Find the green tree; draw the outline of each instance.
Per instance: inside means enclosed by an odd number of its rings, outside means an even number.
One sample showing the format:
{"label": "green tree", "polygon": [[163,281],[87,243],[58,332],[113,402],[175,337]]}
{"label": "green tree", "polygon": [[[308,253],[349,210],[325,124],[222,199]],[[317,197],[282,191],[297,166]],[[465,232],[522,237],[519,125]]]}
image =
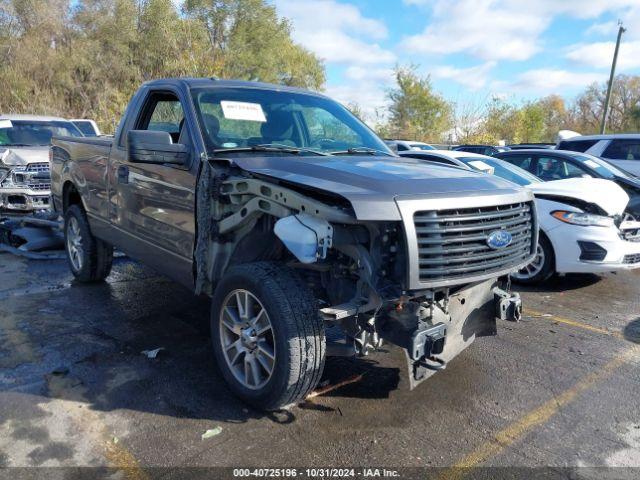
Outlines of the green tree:
{"label": "green tree", "polygon": [[291,27],[288,20],[279,18],[275,7],[264,0],[232,0],[222,1],[200,0],[186,0],[183,10],[187,17],[196,21],[206,33],[212,63],[216,70],[215,74],[222,77],[264,81],[319,90],[324,85],[325,79],[324,65],[314,54],[294,42],[291,37]]}
{"label": "green tree", "polygon": [[396,87],[388,91],[387,96],[390,103],[389,108],[389,121],[388,130],[392,137],[424,141],[439,142],[444,132],[452,126],[452,107],[443,97],[434,92],[429,77],[421,78],[416,72],[414,67],[397,67],[395,73]]}
{"label": "green tree", "polygon": [[267,0],[186,0],[180,13],[171,0],[0,0],[0,80],[7,93],[0,97],[0,112],[53,114],[68,117],[90,117],[96,119],[104,131],[109,132],[136,88],[144,81],[160,77],[185,76],[213,76],[256,80],[321,89],[325,80],[324,65],[317,57],[293,41],[289,21],[278,17],[275,7]]}
{"label": "green tree", "polygon": [[542,142],[545,129],[545,115],[542,106],[536,102],[529,102],[522,106],[517,113],[517,128],[513,140],[526,143]]}

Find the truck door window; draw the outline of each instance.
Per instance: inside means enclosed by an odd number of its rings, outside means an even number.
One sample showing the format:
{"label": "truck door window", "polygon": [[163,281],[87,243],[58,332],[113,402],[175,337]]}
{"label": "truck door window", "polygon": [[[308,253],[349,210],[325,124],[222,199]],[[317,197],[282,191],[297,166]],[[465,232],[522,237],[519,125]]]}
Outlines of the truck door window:
{"label": "truck door window", "polygon": [[181,103],[175,95],[168,93],[157,93],[151,95],[136,127],[139,130],[148,130],[168,132],[171,136],[174,143],[178,143],[180,139],[180,134],[184,124],[184,112]]}
{"label": "truck door window", "polygon": [[617,140],[613,140],[603,153],[604,158],[619,160],[640,160],[640,139],[619,139]]}

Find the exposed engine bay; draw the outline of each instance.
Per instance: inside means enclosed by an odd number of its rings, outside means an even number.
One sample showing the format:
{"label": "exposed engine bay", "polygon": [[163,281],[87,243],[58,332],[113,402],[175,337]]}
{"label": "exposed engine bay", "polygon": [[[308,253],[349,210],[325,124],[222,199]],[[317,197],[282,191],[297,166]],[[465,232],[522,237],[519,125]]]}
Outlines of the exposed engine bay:
{"label": "exposed engine bay", "polygon": [[337,196],[270,178],[264,178],[212,162],[205,164],[199,181],[198,222],[200,228],[196,247],[197,291],[210,292],[229,267],[237,264],[264,260],[284,262],[298,271],[301,278],[314,293],[328,332],[339,328],[341,335],[327,344],[327,354],[344,356],[365,355],[387,341],[403,348],[407,356],[412,387],[441,369],[477,337],[496,334],[496,318],[517,321],[520,317],[520,296],[500,288],[496,277],[474,282],[462,281],[442,287],[415,289],[409,283],[406,233],[401,221],[358,221],[347,202]]}

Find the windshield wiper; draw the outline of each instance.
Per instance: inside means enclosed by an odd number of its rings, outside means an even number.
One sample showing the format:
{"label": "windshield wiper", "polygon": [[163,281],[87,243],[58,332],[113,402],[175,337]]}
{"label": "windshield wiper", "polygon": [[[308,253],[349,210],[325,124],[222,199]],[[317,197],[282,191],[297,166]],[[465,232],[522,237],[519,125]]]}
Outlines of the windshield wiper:
{"label": "windshield wiper", "polygon": [[341,151],[337,151],[329,152],[333,155],[360,155],[364,154],[371,155],[382,155],[395,157],[396,155],[385,151],[373,148],[365,147],[355,147],[345,150]]}
{"label": "windshield wiper", "polygon": [[307,153],[320,156],[329,156],[330,154],[312,149],[291,146],[280,144],[259,144],[253,146],[215,149],[214,154],[225,153],[248,152],[276,152],[287,153],[297,155],[304,153]]}

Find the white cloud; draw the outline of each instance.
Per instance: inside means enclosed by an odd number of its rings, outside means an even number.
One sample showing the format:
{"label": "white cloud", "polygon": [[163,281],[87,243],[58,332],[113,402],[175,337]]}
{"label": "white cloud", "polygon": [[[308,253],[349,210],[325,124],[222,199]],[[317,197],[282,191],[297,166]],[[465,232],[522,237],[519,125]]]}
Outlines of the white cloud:
{"label": "white cloud", "polygon": [[345,77],[350,80],[359,81],[377,81],[385,83],[389,83],[393,81],[395,73],[393,68],[371,68],[359,66],[349,66],[345,72]]}
{"label": "white cloud", "polygon": [[486,61],[497,60],[527,60],[542,49],[541,35],[551,24],[554,18],[561,15],[584,19],[597,17],[607,11],[614,11],[639,5],[637,0],[484,0],[405,0],[406,4],[429,8],[432,12],[431,23],[419,34],[406,37],[402,44],[406,50],[412,53],[437,54],[467,53]]}
{"label": "white cloud", "polygon": [[[594,43],[588,43],[576,44],[569,47],[566,54],[566,58],[575,63],[595,68],[610,69],[615,47],[615,42],[596,42]],[[640,40],[626,41],[621,43],[617,65],[617,72],[621,73],[625,70],[640,67]]]}
{"label": "white cloud", "polygon": [[352,5],[332,0],[275,0],[279,14],[291,20],[293,25],[293,38],[329,63],[354,64],[360,65],[367,64],[377,64],[394,62],[396,57],[394,53],[380,46],[376,41],[384,40],[389,35],[385,24],[380,20],[364,17],[358,8]]}
{"label": "white cloud", "polygon": [[387,85],[379,83],[366,81],[364,82],[351,82],[347,84],[335,85],[329,85],[326,90],[326,94],[332,98],[346,105],[352,103],[356,103],[363,111],[365,115],[365,121],[370,124],[375,118],[377,110],[387,106],[386,91]]}
{"label": "white cloud", "polygon": [[491,70],[495,67],[496,63],[493,61],[467,68],[457,68],[452,66],[446,65],[431,67],[428,71],[434,78],[441,79],[448,79],[467,87],[471,90],[477,90],[482,88],[487,84]]}
{"label": "white cloud", "polygon": [[587,29],[585,33],[588,35],[597,35],[601,36],[608,35],[614,35],[618,30],[618,26],[617,22],[613,21],[598,23],[594,24]]}
{"label": "white cloud", "polygon": [[516,77],[514,81],[506,83],[504,82],[495,82],[492,87],[497,90],[517,91],[523,93],[542,95],[553,93],[569,88],[578,90],[595,82],[601,82],[607,78],[606,73],[595,73],[591,72],[583,73],[558,69],[533,69],[522,73]]}

